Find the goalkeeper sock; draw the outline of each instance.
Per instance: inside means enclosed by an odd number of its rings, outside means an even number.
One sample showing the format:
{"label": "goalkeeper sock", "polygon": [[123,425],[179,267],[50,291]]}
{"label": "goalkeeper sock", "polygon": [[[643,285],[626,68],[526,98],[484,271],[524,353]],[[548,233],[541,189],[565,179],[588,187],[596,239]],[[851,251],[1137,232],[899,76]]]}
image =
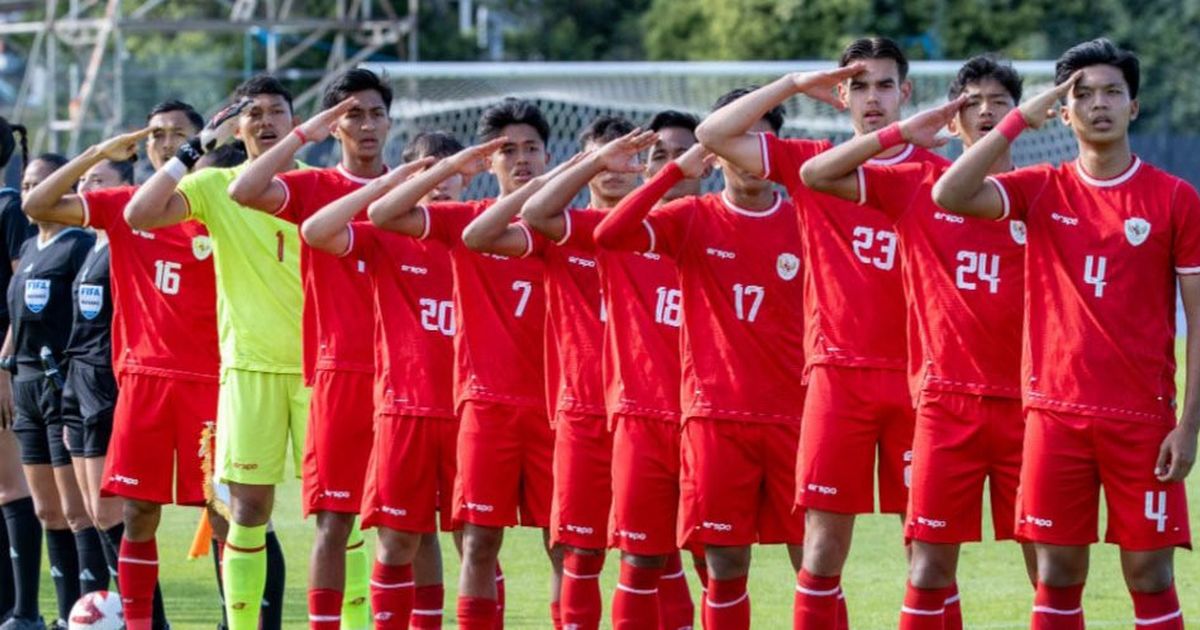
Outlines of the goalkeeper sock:
{"label": "goalkeeper sock", "polygon": [[262,603],[267,570],[266,563],[266,525],[245,526],[231,521],[226,541],[223,572],[226,591],[226,611],[229,622],[229,630],[258,630],[260,609]]}
{"label": "goalkeeper sock", "polygon": [[372,622],[371,610],[369,605],[371,560],[368,556],[361,529],[355,523],[348,538],[346,551],[344,593],[341,610],[343,630],[370,630]]}
{"label": "goalkeeper sock", "polygon": [[261,623],[260,630],[281,630],[285,590],[286,568],[284,556],[277,534],[272,528],[266,532],[265,540],[266,574],[265,585],[261,602]]}

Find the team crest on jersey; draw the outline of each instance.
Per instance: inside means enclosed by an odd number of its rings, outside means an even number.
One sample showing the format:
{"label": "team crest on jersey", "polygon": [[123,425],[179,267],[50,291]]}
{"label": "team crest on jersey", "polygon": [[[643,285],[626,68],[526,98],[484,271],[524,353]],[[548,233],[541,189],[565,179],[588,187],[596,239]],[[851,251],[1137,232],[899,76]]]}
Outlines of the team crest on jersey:
{"label": "team crest on jersey", "polygon": [[1124,230],[1128,241],[1134,246],[1139,246],[1147,240],[1151,230],[1151,224],[1143,218],[1127,218],[1124,224]]}
{"label": "team crest on jersey", "polygon": [[212,254],[212,245],[210,237],[206,235],[196,235],[191,242],[193,255],[198,260],[205,260]]}
{"label": "team crest on jersey", "polygon": [[27,279],[25,285],[25,303],[28,310],[33,313],[39,313],[44,309],[48,302],[50,295],[51,281],[47,279]]}
{"label": "team crest on jersey", "polygon": [[798,272],[800,265],[798,257],[793,254],[784,252],[777,257],[777,272],[780,278],[786,281],[794,279]]}
{"label": "team crest on jersey", "polygon": [[91,320],[96,318],[100,313],[103,307],[104,299],[103,289],[100,285],[84,284],[80,284],[78,292],[78,300],[80,312],[86,319]]}
{"label": "team crest on jersey", "polygon": [[1027,229],[1026,225],[1023,221],[1015,220],[1011,220],[1009,224],[1010,228],[1010,233],[1014,241],[1019,245],[1026,245],[1027,237]]}

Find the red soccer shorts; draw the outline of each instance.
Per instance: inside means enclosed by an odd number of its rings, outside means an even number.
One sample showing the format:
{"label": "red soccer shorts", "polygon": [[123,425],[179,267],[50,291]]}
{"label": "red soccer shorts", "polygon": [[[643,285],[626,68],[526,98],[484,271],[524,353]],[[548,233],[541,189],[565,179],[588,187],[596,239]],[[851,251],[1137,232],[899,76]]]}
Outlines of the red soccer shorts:
{"label": "red soccer shorts", "polygon": [[1103,487],[1109,520],[1105,540],[1129,551],[1144,551],[1176,546],[1191,547],[1185,486],[1182,482],[1162,483],[1153,476],[1159,449],[1173,422],[1166,420],[1157,424],[1036,409],[1027,410],[1023,460],[1018,498],[1017,536],[1033,542],[1060,545],[1086,545],[1097,541],[1099,502],[1099,490]]}
{"label": "red soccer shorts", "polygon": [[206,426],[215,426],[219,386],[218,381],[193,381],[126,372],[118,377],[119,394],[114,411],[114,424],[105,467],[102,494],[161,504],[177,503],[181,505],[201,506],[205,504],[204,486],[206,482],[200,454],[202,434]]}
{"label": "red soccer shorts", "polygon": [[553,481],[554,491],[551,514],[551,543],[586,549],[607,549],[607,529],[612,501],[612,475],[613,439],[606,416],[564,411],[559,413],[555,431]]}
{"label": "red soccer shorts", "polygon": [[[376,417],[374,444],[369,465],[361,513],[363,527],[381,526],[404,532],[429,533],[437,531],[439,496],[449,499],[453,486],[455,471],[456,441],[458,422],[452,419],[390,415],[381,414]],[[441,510],[441,526],[443,531],[450,531],[449,510]]]}
{"label": "red soccer shorts", "polygon": [[373,442],[374,418],[373,400],[374,390],[374,375],[365,372],[318,370],[314,376],[308,426],[306,436],[302,481],[304,516],[320,511],[357,514],[362,506],[364,484]]}
{"label": "red soccer shorts", "polygon": [[677,512],[680,494],[680,469],[681,427],[678,421],[619,414],[614,420],[612,470],[613,503],[610,524],[609,545],[631,554],[654,556],[672,553],[678,549],[676,542]]}
{"label": "red soccer shorts", "polygon": [[454,489],[454,520],[456,527],[464,522],[487,527],[506,527],[518,524],[543,528],[549,527],[552,490],[552,465],[555,436],[543,409],[481,401],[467,401],[462,404],[461,422],[457,441],[458,467]]}
{"label": "red soccer shorts", "polygon": [[922,392],[917,411],[906,538],[930,543],[955,544],[981,540],[982,502],[985,479],[990,490],[993,527],[997,541],[1014,538],[1015,500],[1020,469],[1024,426],[1022,404],[1019,399],[941,392]]}
{"label": "red soccer shorts", "polygon": [[800,426],[788,424],[758,423],[706,418],[689,418],[683,423],[678,540],[679,547],[701,544],[721,546],[740,546],[752,544],[803,544],[804,516],[802,511],[793,511],[795,459],[800,435]]}
{"label": "red soccer shorts", "polygon": [[848,514],[870,513],[874,511],[874,481],[878,454],[879,503],[881,512],[903,514],[907,503],[906,471],[911,461],[914,417],[906,376],[900,371],[818,365],[810,373],[796,476],[796,505],[811,509]]}

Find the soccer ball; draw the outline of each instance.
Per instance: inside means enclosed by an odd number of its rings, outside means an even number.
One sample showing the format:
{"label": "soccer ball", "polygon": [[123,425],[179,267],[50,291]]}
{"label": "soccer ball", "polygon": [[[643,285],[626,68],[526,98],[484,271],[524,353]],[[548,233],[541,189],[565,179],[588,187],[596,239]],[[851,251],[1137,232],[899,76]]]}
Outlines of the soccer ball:
{"label": "soccer ball", "polygon": [[105,591],[97,591],[86,594],[75,603],[70,612],[68,623],[68,630],[121,630],[124,626],[121,597],[116,593]]}

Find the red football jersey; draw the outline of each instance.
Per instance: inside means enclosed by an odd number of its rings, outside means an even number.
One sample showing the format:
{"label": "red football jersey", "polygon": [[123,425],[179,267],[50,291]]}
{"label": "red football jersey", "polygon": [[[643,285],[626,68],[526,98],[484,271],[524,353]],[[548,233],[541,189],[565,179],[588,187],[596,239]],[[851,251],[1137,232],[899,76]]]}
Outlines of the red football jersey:
{"label": "red football jersey", "polygon": [[894,220],[899,241],[908,311],[908,360],[914,400],[923,389],[1020,398],[1020,365],[1024,286],[1024,246],[1026,238],[1024,222],[1016,220],[995,221],[965,217],[942,210],[932,201],[932,187],[947,167],[933,162],[859,167],[860,203],[880,210]]}
{"label": "red football jersey", "polygon": [[431,241],[420,241],[375,227],[369,222],[355,222],[350,225],[351,242],[346,254],[361,257],[369,264],[374,300],[375,356],[375,408],[377,413],[429,417],[455,418],[453,399],[453,340],[456,328],[449,255],[444,245]]}
{"label": "red football jersey", "polygon": [[684,417],[704,417],[774,423],[800,423],[804,403],[803,294],[801,287],[801,248],[799,218],[791,203],[777,194],[773,206],[758,212],[737,207],[721,193],[675,200],[651,211],[646,220],[650,236],[650,251],[660,252],[676,261],[682,290],[682,363],[681,404]]}
{"label": "red football jersey", "polygon": [[[357,256],[337,256],[314,249],[302,242],[301,253],[301,268],[304,296],[302,319],[303,337],[303,370],[306,382],[311,385],[315,369],[373,372],[374,350],[371,336],[363,333],[372,329],[373,308],[370,280],[365,260]],[[339,165],[335,168],[294,170],[275,176],[287,192],[285,199],[275,215],[298,225],[328,204],[360,188],[371,180],[352,175]],[[365,208],[355,219],[366,220]]]}
{"label": "red football jersey", "polygon": [[[806,254],[805,297],[807,312],[806,349],[809,363],[875,368],[904,369],[906,363],[905,298],[902,284],[896,229],[891,220],[877,211],[835,197],[812,191],[803,185],[799,172],[805,161],[832,146],[828,141],[784,140],[772,134],[760,134],[764,176],[786,186],[801,215],[803,244]],[[902,153],[885,160],[870,160],[871,165],[892,165],[910,162],[948,163],[945,159],[926,150],[909,145]]]}
{"label": "red football jersey", "polygon": [[468,224],[495,201],[490,199],[470,202],[439,202],[426,206],[426,238],[440,242],[449,248],[454,284],[454,307],[457,317],[455,343],[455,404],[457,410],[464,401],[487,401],[523,406],[544,407],[543,336],[545,315],[544,264],[537,258],[501,256],[474,252],[462,244],[461,233]]}
{"label": "red football jersey", "polygon": [[1089,177],[1077,163],[1024,168],[990,178],[1005,201],[1007,217],[1025,221],[1028,233],[1026,268],[1027,292],[1022,376],[1026,406],[1156,423],[1174,422],[1176,275],[1200,273],[1200,198],[1191,185],[1136,158],[1126,172],[1108,181]]}
{"label": "red football jersey", "polygon": [[592,209],[570,209],[564,215],[566,226],[565,241],[595,257],[598,262],[605,320],[601,368],[604,387],[604,405],[610,419],[618,415],[633,415],[676,421],[680,418],[680,358],[679,331],[682,321],[682,294],[675,264],[657,252],[635,253],[598,248],[593,237],[594,230],[608,212]]}
{"label": "red football jersey", "polygon": [[124,219],[124,208],[135,192],[136,187],[120,187],[82,193],[83,225],[106,231],[110,242],[111,289],[113,298],[112,346],[115,373],[136,373],[191,380],[216,381],[220,364],[216,316],[216,291],[211,242],[205,228],[196,221],[188,221],[149,232],[132,229]]}
{"label": "red football jersey", "polygon": [[580,241],[590,241],[590,234],[583,238],[573,237],[570,231],[556,244],[522,224],[531,240],[526,256],[541,259],[544,263],[544,285],[546,309],[545,348],[546,399],[552,421],[556,420],[558,412],[565,411],[598,415],[605,415],[605,395],[601,367],[604,330],[607,317],[602,295],[598,261],[590,248],[580,247]]}

